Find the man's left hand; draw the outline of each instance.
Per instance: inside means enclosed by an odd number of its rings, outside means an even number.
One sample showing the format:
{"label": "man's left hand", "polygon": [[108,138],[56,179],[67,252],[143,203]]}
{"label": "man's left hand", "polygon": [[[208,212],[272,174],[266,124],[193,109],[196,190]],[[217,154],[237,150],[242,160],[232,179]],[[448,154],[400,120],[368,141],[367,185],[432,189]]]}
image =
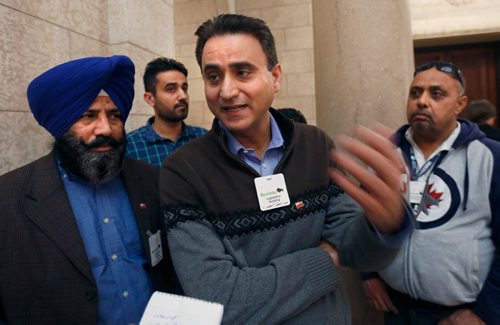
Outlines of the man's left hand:
{"label": "man's left hand", "polygon": [[460,309],[455,312],[448,317],[440,321],[437,325],[485,325],[486,323],[481,320],[472,310],[468,309]]}
{"label": "man's left hand", "polygon": [[374,130],[359,126],[355,131],[355,138],[343,136],[338,141],[339,145],[353,156],[368,165],[374,172],[370,171],[360,163],[347,155],[334,149],[331,156],[337,166],[349,173],[361,183],[361,187],[335,168],[331,168],[330,173],[331,179],[340,186],[355,200],[362,206],[369,221],[382,233],[388,234],[400,229],[404,217],[403,212],[404,208],[400,182],[401,174],[405,171],[404,164],[395,147],[388,139],[389,131],[380,125]]}

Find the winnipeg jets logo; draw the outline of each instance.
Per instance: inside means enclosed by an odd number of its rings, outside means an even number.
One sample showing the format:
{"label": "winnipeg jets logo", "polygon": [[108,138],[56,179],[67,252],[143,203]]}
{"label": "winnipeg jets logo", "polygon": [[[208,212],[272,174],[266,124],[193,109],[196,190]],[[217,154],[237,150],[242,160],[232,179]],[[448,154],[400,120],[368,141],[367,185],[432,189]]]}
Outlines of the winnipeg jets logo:
{"label": "winnipeg jets logo", "polygon": [[442,192],[438,192],[433,189],[433,184],[428,184],[426,190],[423,194],[422,198],[421,207],[421,211],[427,215],[429,215],[429,209],[433,206],[439,207],[439,203],[443,194]]}
{"label": "winnipeg jets logo", "polygon": [[437,227],[445,223],[453,217],[460,203],[460,196],[457,185],[453,179],[441,169],[437,168],[430,177],[425,189],[422,194],[422,199],[418,207],[412,205],[417,214],[416,216],[416,220],[420,229],[425,229]]}

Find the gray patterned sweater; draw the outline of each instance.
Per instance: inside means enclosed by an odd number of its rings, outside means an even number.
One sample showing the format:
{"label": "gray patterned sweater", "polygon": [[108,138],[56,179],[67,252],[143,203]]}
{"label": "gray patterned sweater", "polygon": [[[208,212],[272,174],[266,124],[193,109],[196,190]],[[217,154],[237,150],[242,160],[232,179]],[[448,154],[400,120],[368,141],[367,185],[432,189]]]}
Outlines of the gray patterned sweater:
{"label": "gray patterned sweater", "polygon": [[322,131],[313,126],[293,124],[271,109],[285,140],[285,153],[274,172],[284,174],[291,202],[289,206],[262,212],[259,207],[254,181],[258,174],[226,148],[223,131],[215,120],[212,129],[203,137],[192,141],[166,160],[160,174],[160,192],[169,244],[174,265],[186,295],[224,304],[224,324],[271,324],[275,323],[298,324],[351,324],[351,318],[347,297],[340,278],[340,270],[335,267],[328,254],[318,246],[322,237],[337,247],[342,265],[363,270],[375,269],[387,263],[399,248],[386,246],[369,226],[360,207],[336,185],[330,183],[327,171],[329,164],[329,150],[334,144]]}

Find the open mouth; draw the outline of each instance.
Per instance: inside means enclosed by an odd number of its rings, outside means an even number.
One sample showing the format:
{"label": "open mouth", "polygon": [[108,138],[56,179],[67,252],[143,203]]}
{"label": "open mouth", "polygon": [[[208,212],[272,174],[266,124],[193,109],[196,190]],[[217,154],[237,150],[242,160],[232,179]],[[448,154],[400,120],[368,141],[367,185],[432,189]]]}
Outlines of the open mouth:
{"label": "open mouth", "polygon": [[230,112],[235,112],[243,110],[248,106],[244,105],[233,105],[231,106],[224,106],[221,108],[225,111]]}

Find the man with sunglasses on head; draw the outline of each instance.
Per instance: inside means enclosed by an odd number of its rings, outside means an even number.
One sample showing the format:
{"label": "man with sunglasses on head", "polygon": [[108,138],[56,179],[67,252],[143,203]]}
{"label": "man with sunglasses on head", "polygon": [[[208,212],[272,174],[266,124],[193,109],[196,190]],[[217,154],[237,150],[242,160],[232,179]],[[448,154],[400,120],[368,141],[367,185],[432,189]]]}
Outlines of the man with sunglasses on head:
{"label": "man with sunglasses on head", "polygon": [[451,63],[434,61],[417,67],[410,88],[407,106],[408,124],[403,126],[395,133],[394,140],[401,151],[411,171],[408,181],[408,201],[413,211],[416,229],[406,241],[395,259],[376,274],[364,274],[363,286],[371,305],[385,313],[385,323],[390,325],[397,324],[500,324],[500,199],[500,143],[487,139],[474,123],[457,118],[469,101],[465,95],[465,81],[459,69]]}

